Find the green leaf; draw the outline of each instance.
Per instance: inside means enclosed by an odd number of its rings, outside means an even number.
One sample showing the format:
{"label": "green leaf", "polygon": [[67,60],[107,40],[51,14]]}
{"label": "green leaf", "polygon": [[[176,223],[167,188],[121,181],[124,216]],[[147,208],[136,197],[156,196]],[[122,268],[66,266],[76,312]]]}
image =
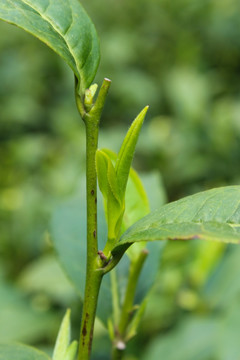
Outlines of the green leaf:
{"label": "green leaf", "polygon": [[112,239],[115,240],[117,236],[119,236],[120,229],[122,217],[124,209],[124,203],[120,200],[119,195],[119,188],[115,170],[111,160],[108,154],[105,150],[98,150],[96,154],[96,166],[98,177],[99,187],[103,195],[104,199],[104,204],[106,216],[108,224],[108,239]]}
{"label": "green leaf", "polygon": [[141,357],[141,360],[154,360],[158,359],[179,360],[191,360],[195,359],[198,360],[215,359],[214,355],[214,351],[217,335],[219,332],[219,323],[217,320],[210,318],[192,317],[184,322],[174,330],[163,336],[155,338],[150,344],[147,349]]}
{"label": "green leaf", "polygon": [[240,247],[237,247],[231,244],[229,244],[226,252],[222,260],[216,269],[206,283],[202,293],[203,293],[204,299],[211,306],[220,309],[224,311],[229,308],[229,304],[233,304],[235,300],[238,301],[238,297],[240,292],[239,271],[240,273]]}
{"label": "green leaf", "polygon": [[240,186],[230,186],[227,187],[215,189],[193,195],[163,206],[158,210],[151,213],[136,223],[123,234],[119,242],[112,251],[113,255],[124,252],[132,243],[140,241],[169,240],[191,240],[198,239],[211,240],[229,243],[240,243]]}
{"label": "green leaf", "polygon": [[76,356],[77,353],[78,343],[77,341],[73,341],[69,346],[66,352],[64,360],[74,360]]}
{"label": "green leaf", "polygon": [[[137,173],[131,168],[127,185],[126,192],[125,212],[124,213],[122,225],[122,232],[126,231],[127,229],[137,221],[150,212],[150,208],[147,195],[142,183]],[[128,249],[127,253],[131,260],[137,259],[138,255],[145,246],[144,242],[136,243]]]}
{"label": "green leaf", "polygon": [[[70,198],[59,203],[53,214],[51,227],[51,231],[56,251],[57,251],[58,257],[70,280],[72,281],[79,296],[83,299],[85,285],[86,267],[86,216],[85,195],[83,191],[76,193]],[[103,279],[99,297],[97,315],[106,325],[110,312],[111,314],[111,291],[109,275],[108,273]],[[98,200],[98,234],[99,248],[102,249],[104,248],[107,236],[107,232],[106,223],[103,210],[102,208],[101,199]],[[86,188],[85,184],[83,181],[81,188],[82,190]]]}
{"label": "green leaf", "polygon": [[74,360],[75,356],[76,356],[77,346],[77,342],[75,341],[70,344],[71,338],[71,323],[70,316],[71,312],[70,309],[68,309],[63,319],[58,335],[53,355],[53,360]]}
{"label": "green leaf", "polygon": [[141,180],[136,171],[132,167],[130,170],[129,179],[127,184],[126,191],[125,211],[123,219],[123,231],[125,231],[132,225],[137,221],[150,212],[150,207],[147,195]]}
{"label": "green leaf", "polygon": [[[156,337],[147,347],[140,359],[145,360],[165,359],[170,360],[211,360],[215,359],[222,360],[236,360],[240,351],[239,336],[238,336],[240,316],[239,307],[239,298],[237,294],[236,299],[227,305],[225,311],[217,311],[203,315],[197,315],[186,316],[177,326],[170,328],[167,334]],[[176,355],[176,348],[177,350],[177,358]]]}
{"label": "green leaf", "polygon": [[27,346],[19,344],[0,344],[0,360],[50,360],[50,359],[47,355],[42,352],[41,352],[34,348]]}
{"label": "green leaf", "polygon": [[[124,199],[119,199],[119,188],[114,168],[115,167],[119,155],[108,149],[97,150],[96,159],[96,165],[98,176],[99,187],[103,195],[105,202],[105,208],[106,216],[111,227],[113,227],[113,231],[109,231],[110,234],[114,232],[116,236],[120,231],[123,232],[138,220],[150,212],[148,197],[140,178],[134,169],[130,168],[126,189],[126,193]],[[135,252],[137,257],[139,253],[144,247],[144,243],[136,244],[136,251],[132,248],[128,255],[134,257]],[[119,225],[122,220],[121,229],[116,229],[115,224]],[[111,169],[111,174],[109,170],[109,169]],[[137,251],[138,247],[140,251]]]}
{"label": "green leaf", "polygon": [[105,201],[107,201],[108,195],[108,189],[109,191],[108,185],[109,187],[108,180],[108,175],[107,177],[108,169],[108,159],[105,153],[101,150],[97,150],[96,155],[96,166],[98,181],[99,188],[101,192],[103,195]]}
{"label": "green leaf", "polygon": [[[141,180],[136,171],[131,167],[126,188],[125,201],[125,208],[122,225],[122,232],[129,228],[133,224],[144,216],[150,212],[150,208],[147,194],[145,190]],[[118,156],[116,153],[108,149],[97,150],[96,160],[98,176],[99,187],[104,197],[106,197],[107,189],[107,160],[104,161],[104,159],[109,158],[115,167]],[[155,189],[159,188],[155,183]],[[151,177],[148,176],[148,181]]]}
{"label": "green leaf", "polygon": [[0,284],[0,338],[2,342],[18,341],[32,343],[40,341],[44,337],[49,336],[56,331],[56,323],[58,320],[58,316],[52,311],[45,311],[41,309],[37,309],[34,305],[34,302],[27,298],[25,293],[22,292],[18,289],[9,284],[4,282],[1,279]]}
{"label": "green leaf", "polygon": [[2,0],[0,6],[0,19],[4,20],[17,26],[25,30],[41,40],[56,52],[60,56],[62,57],[71,68],[80,83],[82,93],[90,85],[94,78],[99,64],[99,43],[95,28],[85,11],[78,0]]}
{"label": "green leaf", "polygon": [[117,158],[115,170],[116,170],[117,178],[119,186],[120,196],[122,198],[124,197],[127,183],[129,174],[136,145],[142,125],[146,114],[148,109],[147,105],[139,114],[133,122],[123,142],[121,147]]}
{"label": "green leaf", "polygon": [[62,268],[56,258],[55,254],[46,254],[37,259],[33,260],[29,265],[25,266],[18,279],[17,285],[23,289],[25,293],[32,294],[44,294],[49,300],[62,305],[66,307],[73,301],[77,298],[76,293],[74,288],[70,282],[67,278]]}
{"label": "green leaf", "polygon": [[71,329],[70,316],[71,312],[70,309],[68,309],[62,321],[58,335],[53,354],[53,360],[61,360],[63,359],[69,345],[71,338]]}

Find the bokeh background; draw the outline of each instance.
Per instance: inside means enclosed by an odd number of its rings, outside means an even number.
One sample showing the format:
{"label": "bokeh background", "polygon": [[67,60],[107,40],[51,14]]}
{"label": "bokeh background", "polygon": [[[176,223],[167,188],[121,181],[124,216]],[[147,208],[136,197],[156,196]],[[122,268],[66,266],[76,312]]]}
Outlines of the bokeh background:
{"label": "bokeh background", "polygon": [[[180,0],[176,1],[162,0],[83,0],[82,2],[96,26],[101,42],[101,61],[96,80],[100,85],[103,77],[111,78],[112,84],[101,125],[100,145],[117,151],[133,118],[148,103],[150,108],[137,148],[134,165],[139,172],[158,175],[158,185],[166,200],[171,201],[199,191],[240,182],[240,4],[238,0]],[[63,61],[43,44],[24,32],[8,24],[0,23],[0,339],[4,341],[15,340],[33,344],[51,353],[60,322],[66,308],[71,306],[73,314],[73,336],[77,338],[80,306],[73,287],[64,274],[56,259],[49,231],[52,211],[60,199],[67,199],[78,189],[84,170],[84,129],[74,103],[73,75]],[[154,287],[148,299],[148,305],[137,337],[130,342],[126,360],[146,359],[189,360],[237,360],[240,352],[239,334],[240,314],[240,247],[196,242],[189,243],[178,242],[166,245]],[[108,341],[104,327],[97,321],[94,360],[108,359]]]}

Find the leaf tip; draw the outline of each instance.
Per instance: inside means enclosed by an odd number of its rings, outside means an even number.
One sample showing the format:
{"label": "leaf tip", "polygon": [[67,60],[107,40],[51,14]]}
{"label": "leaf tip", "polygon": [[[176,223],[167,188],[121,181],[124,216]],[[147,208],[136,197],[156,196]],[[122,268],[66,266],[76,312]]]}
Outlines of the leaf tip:
{"label": "leaf tip", "polygon": [[138,115],[133,123],[134,124],[138,123],[141,126],[143,123],[147,112],[149,108],[149,105],[148,105],[144,107]]}
{"label": "leaf tip", "polygon": [[143,109],[140,114],[143,114],[141,115],[145,116],[149,108],[149,105],[146,105]]}

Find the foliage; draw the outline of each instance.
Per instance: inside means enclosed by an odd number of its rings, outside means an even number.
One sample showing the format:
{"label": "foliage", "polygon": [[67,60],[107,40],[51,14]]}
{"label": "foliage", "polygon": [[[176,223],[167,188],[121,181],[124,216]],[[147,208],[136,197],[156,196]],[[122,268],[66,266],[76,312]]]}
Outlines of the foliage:
{"label": "foliage", "polygon": [[[181,196],[218,185],[238,183],[239,144],[239,115],[238,49],[236,19],[238,3],[231,1],[231,7],[212,1],[199,4],[185,1],[170,5],[166,1],[132,2],[121,2],[121,6],[110,4],[118,9],[108,16],[109,2],[105,0],[105,6],[94,1],[85,3],[99,29],[102,45],[103,63],[98,76],[107,75],[115,81],[106,110],[106,120],[100,144],[118,151],[124,133],[121,127],[117,130],[111,127],[125,121],[133,111],[144,103],[151,103],[150,114],[136,154],[136,168],[143,170],[161,169],[169,197],[172,201]],[[1,159],[1,248],[2,259],[1,266],[5,278],[16,283],[19,278],[19,270],[24,270],[30,261],[36,262],[37,255],[51,252],[48,235],[45,231],[47,227],[47,219],[56,197],[62,196],[66,199],[74,189],[83,168],[83,136],[78,129],[77,114],[72,110],[71,75],[58,59],[31,38],[8,26],[0,24],[16,48],[1,38],[1,119],[0,123],[2,144]],[[200,286],[212,281],[211,273],[221,259],[225,261],[237,250],[225,251],[224,247],[199,244],[196,240],[194,244],[176,244],[168,245],[163,256],[162,269],[158,284],[149,301],[149,306],[156,310],[154,303],[161,296],[162,309],[152,320],[151,309],[147,309],[146,316],[141,332],[146,339],[160,331],[173,331],[173,339],[182,333],[181,341],[190,327],[194,326],[197,338],[202,325],[206,330],[213,323],[210,314],[218,304],[209,305],[214,297],[213,291],[206,299]],[[75,301],[70,284],[66,285],[69,296],[63,301],[61,295],[54,296],[50,289],[35,289],[35,280],[28,288],[20,281],[19,286],[30,295],[28,300],[51,320],[54,312],[54,328],[46,340],[45,329],[34,338],[28,335],[19,341],[53,343],[59,318],[57,308]],[[212,339],[210,355],[202,353],[202,360],[209,356],[224,359],[238,353],[236,347],[229,356],[226,350],[216,353],[216,342]],[[225,315],[224,315],[230,330],[237,315]],[[102,212],[99,232],[104,234],[105,223]],[[237,260],[229,276],[229,283],[233,281],[233,273],[237,272]],[[183,319],[192,311],[199,316],[193,320]],[[127,277],[126,272],[120,282],[122,293]],[[135,339],[135,349],[129,350],[136,354],[139,347]],[[224,272],[219,281],[219,290],[225,276]],[[238,313],[237,301],[232,300],[236,309],[234,314]],[[64,228],[68,222],[58,221]],[[74,221],[68,206],[69,217]],[[73,228],[79,225],[76,218]],[[231,268],[229,260],[225,268]],[[183,347],[183,359],[187,356]],[[43,261],[42,269],[48,266]],[[232,344],[230,340],[220,342]],[[97,349],[96,358],[101,355]],[[121,14],[121,24],[117,21]],[[101,327],[100,334],[105,334]],[[13,255],[16,261],[12,262]],[[149,329],[148,318],[151,324]]]}

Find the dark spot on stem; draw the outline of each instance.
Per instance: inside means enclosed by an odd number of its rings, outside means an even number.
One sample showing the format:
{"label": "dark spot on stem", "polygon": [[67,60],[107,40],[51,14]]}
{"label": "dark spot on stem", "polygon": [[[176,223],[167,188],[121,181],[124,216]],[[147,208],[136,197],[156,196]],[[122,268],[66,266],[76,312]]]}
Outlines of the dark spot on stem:
{"label": "dark spot on stem", "polygon": [[87,334],[86,321],[85,319],[83,329],[82,330],[82,334],[84,338]]}
{"label": "dark spot on stem", "polygon": [[95,239],[96,237],[96,230],[94,230],[93,235]]}
{"label": "dark spot on stem", "polygon": [[84,338],[87,334],[87,323],[89,318],[89,314],[87,313],[86,313],[86,317],[84,321],[84,325],[82,330],[83,340],[83,346],[85,343]]}
{"label": "dark spot on stem", "polygon": [[91,195],[94,195],[95,194],[94,190],[91,190]]}
{"label": "dark spot on stem", "polygon": [[97,204],[97,198],[95,198],[95,204]]}
{"label": "dark spot on stem", "polygon": [[88,352],[90,356],[92,346],[93,334],[93,330],[92,330],[90,335],[90,339],[88,347]]}

